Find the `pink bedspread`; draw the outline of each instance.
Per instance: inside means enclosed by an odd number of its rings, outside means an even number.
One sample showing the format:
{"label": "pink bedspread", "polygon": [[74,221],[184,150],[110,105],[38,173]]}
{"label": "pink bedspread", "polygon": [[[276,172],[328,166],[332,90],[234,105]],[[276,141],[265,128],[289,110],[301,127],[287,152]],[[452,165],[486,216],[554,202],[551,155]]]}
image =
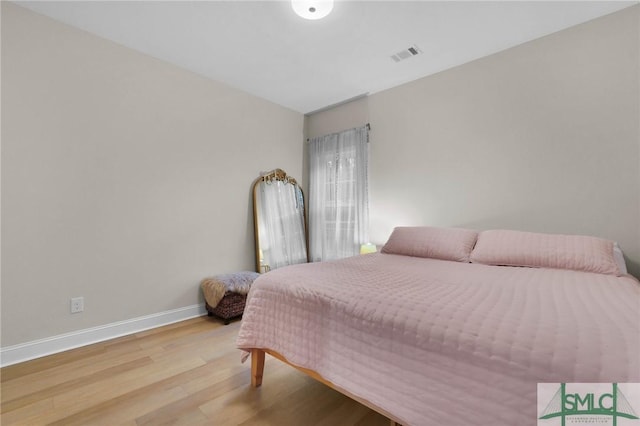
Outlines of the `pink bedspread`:
{"label": "pink bedspread", "polygon": [[[237,342],[239,348],[269,348],[282,354],[293,364],[314,370],[333,383],[395,415],[406,425],[536,425],[536,395],[538,382],[640,382],[640,284],[633,278],[564,270],[490,266],[377,253],[332,262],[297,265],[275,270],[259,277],[252,286]],[[269,386],[269,372],[265,371],[264,386]]]}

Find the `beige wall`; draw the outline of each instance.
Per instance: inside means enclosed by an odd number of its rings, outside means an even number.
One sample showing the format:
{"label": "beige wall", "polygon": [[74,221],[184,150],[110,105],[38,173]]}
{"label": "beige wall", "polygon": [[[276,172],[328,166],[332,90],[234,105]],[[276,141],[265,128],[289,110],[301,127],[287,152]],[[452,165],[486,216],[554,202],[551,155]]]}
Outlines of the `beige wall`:
{"label": "beige wall", "polygon": [[351,105],[346,105],[308,117],[306,129],[310,137],[364,124],[365,120],[371,122],[370,209],[372,242],[383,243],[395,225],[460,226],[480,229],[505,228],[547,232],[589,234],[619,241],[626,254],[629,267],[636,276],[640,276],[640,170],[639,5],[628,9],[423,79],[372,95]]}
{"label": "beige wall", "polygon": [[305,117],[306,121],[306,126],[305,130],[310,138],[321,136],[364,125],[370,120],[368,105],[369,99],[364,97],[328,110]]}
{"label": "beige wall", "polygon": [[[297,178],[302,172],[303,119],[302,115],[38,15],[7,2],[2,2],[2,347],[200,303],[199,280],[206,275],[254,268],[250,186],[260,172],[280,167]],[[85,313],[70,315],[69,298],[84,295]]]}

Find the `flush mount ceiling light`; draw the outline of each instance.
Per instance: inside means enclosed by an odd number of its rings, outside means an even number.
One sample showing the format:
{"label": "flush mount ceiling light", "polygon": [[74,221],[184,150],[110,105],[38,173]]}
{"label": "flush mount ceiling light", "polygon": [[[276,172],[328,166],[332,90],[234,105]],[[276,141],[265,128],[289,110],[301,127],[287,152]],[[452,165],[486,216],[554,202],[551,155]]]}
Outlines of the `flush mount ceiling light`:
{"label": "flush mount ceiling light", "polygon": [[292,7],[296,14],[306,19],[313,20],[317,20],[327,16],[332,11],[334,0],[291,0]]}

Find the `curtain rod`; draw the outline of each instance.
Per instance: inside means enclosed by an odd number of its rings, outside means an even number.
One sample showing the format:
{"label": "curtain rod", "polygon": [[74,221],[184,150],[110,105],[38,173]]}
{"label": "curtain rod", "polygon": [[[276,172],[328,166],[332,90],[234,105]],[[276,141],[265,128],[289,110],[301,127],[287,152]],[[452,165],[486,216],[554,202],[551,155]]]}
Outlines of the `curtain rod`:
{"label": "curtain rod", "polygon": [[[367,123],[363,126],[366,127],[369,131],[371,130],[371,126],[370,123]],[[309,142],[310,140],[310,138],[307,138],[306,141]],[[335,132],[338,133],[340,132]],[[349,130],[348,128],[347,130]]]}

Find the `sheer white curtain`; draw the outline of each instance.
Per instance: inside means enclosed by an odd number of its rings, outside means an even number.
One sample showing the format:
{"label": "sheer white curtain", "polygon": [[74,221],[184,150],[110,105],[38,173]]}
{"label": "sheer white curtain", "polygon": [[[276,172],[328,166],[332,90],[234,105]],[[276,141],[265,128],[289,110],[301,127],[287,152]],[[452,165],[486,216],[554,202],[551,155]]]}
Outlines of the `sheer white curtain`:
{"label": "sheer white curtain", "polygon": [[313,138],[309,141],[310,163],[309,216],[309,225],[310,261],[322,261],[352,256],[359,253],[360,244],[368,242],[368,125],[334,134]]}
{"label": "sheer white curtain", "polygon": [[292,264],[307,262],[306,240],[304,224],[304,210],[302,193],[298,186],[277,180],[267,182],[261,182],[259,189],[256,194],[257,201],[264,211],[260,216],[259,231],[259,237],[261,253],[261,268],[268,270]]}

